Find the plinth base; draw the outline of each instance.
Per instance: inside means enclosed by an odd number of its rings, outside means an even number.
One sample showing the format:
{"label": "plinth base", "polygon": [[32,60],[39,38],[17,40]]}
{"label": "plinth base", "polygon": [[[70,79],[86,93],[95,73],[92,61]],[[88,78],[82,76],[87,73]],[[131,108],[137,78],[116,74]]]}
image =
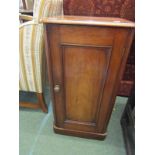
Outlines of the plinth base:
{"label": "plinth base", "polygon": [[93,139],[104,140],[107,135],[107,133],[101,134],[102,133],[97,133],[82,131],[80,131],[68,129],[60,128],[55,125],[54,124],[53,130],[54,128],[54,132],[60,134],[73,136],[85,138]]}

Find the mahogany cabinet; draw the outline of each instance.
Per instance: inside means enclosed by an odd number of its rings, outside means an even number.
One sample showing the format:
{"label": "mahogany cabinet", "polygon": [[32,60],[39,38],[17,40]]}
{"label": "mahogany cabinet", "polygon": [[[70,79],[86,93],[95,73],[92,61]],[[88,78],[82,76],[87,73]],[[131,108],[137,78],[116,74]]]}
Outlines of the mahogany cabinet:
{"label": "mahogany cabinet", "polygon": [[45,34],[46,54],[48,70],[48,74],[51,88],[51,93],[54,112],[54,131],[58,133],[89,138],[102,139],[107,135],[107,128],[115,100],[118,86],[124,69],[134,33],[134,23],[124,19],[119,18],[97,17],[63,16],[64,17],[48,18],[41,19],[45,26]]}

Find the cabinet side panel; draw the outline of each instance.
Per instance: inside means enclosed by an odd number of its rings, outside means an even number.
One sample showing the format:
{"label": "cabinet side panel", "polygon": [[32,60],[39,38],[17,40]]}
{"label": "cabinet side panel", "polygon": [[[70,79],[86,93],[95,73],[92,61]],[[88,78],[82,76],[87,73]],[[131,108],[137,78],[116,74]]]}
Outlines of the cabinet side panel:
{"label": "cabinet side panel", "polygon": [[110,62],[109,66],[108,75],[105,85],[104,91],[103,94],[102,103],[100,107],[100,110],[98,114],[98,123],[97,128],[99,132],[106,132],[107,126],[111,115],[115,100],[119,83],[121,79],[122,74],[125,67],[126,62],[129,51],[130,50],[127,50],[130,46],[132,35],[132,29],[125,29],[121,28],[116,30],[115,36],[112,53]]}

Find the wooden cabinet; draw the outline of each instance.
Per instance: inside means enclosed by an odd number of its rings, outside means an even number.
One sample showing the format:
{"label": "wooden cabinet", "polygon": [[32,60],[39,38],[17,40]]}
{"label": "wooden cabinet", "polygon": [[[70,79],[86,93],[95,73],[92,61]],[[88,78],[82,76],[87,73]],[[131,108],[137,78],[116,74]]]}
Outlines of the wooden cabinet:
{"label": "wooden cabinet", "polygon": [[57,133],[65,134],[83,137],[102,139],[107,135],[107,127],[113,107],[117,90],[125,65],[133,37],[134,29],[134,23],[120,18],[85,17],[71,16],[63,16],[65,17],[49,18],[45,18],[42,20],[45,25],[46,58],[47,56],[48,73],[50,82],[55,121],[54,122],[54,131]]}

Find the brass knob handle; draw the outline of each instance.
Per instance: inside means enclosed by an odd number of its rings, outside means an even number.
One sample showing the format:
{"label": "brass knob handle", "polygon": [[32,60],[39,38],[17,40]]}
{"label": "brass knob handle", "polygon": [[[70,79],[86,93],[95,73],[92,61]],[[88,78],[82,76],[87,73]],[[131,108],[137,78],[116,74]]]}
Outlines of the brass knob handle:
{"label": "brass knob handle", "polygon": [[61,91],[60,90],[60,85],[55,85],[54,87],[54,91],[57,92]]}

